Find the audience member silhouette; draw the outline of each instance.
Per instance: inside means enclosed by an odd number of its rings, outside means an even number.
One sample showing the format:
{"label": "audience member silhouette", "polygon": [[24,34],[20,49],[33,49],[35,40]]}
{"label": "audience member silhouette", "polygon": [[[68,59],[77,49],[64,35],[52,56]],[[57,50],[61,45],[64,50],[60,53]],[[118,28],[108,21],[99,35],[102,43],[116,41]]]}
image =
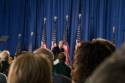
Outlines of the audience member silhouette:
{"label": "audience member silhouette", "polygon": [[52,51],[54,55],[54,60],[56,60],[58,56],[58,55],[60,52],[60,50],[58,46],[57,46],[53,48]]}
{"label": "audience member silhouette", "polygon": [[60,52],[62,53],[59,53],[58,57],[59,61],[59,63],[54,66],[54,72],[58,74],[65,75],[63,76],[72,77],[70,76],[71,74],[71,70],[69,66],[65,64],[66,58],[66,56],[64,52]]}
{"label": "audience member silhouette", "polygon": [[2,65],[1,60],[0,62],[0,83],[7,83],[7,76],[5,74],[1,73]]}
{"label": "audience member silhouette", "polygon": [[51,65],[48,59],[44,57],[40,56],[36,56],[35,54],[31,53],[27,53],[29,52],[25,53],[24,53],[20,55],[15,59],[11,65],[9,72],[8,79],[8,83],[51,83]]}
{"label": "audience member silhouette", "polygon": [[72,78],[74,83],[84,83],[84,82],[88,76],[92,75],[91,74],[97,66],[99,66],[102,61],[104,61],[104,59],[111,55],[113,51],[112,50],[108,48],[108,44],[106,44],[106,43],[102,41],[97,41],[99,42],[93,41],[95,42],[87,42],[81,43],[81,45],[75,52],[74,61],[72,69]]}
{"label": "audience member silhouette", "polygon": [[87,80],[85,83],[125,83],[125,46],[115,52],[112,56],[105,60],[94,72]]}
{"label": "audience member silhouette", "polygon": [[63,49],[64,41],[62,40],[60,41],[59,42],[59,46],[60,52],[64,52],[64,47]]}
{"label": "audience member silhouette", "polygon": [[10,55],[9,51],[5,50],[1,52],[0,55],[1,64],[2,64],[1,72],[7,75],[8,75],[9,65],[8,59]]}

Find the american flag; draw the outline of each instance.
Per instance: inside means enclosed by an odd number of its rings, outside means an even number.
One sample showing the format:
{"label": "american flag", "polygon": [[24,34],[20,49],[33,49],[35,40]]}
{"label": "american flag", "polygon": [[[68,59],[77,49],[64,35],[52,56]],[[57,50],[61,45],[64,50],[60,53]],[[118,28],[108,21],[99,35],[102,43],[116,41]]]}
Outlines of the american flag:
{"label": "american flag", "polygon": [[79,45],[81,40],[81,24],[82,12],[82,2],[83,4],[82,0],[79,0],[79,9],[78,13],[79,11],[78,17],[78,21],[76,34],[76,43],[75,48],[76,50]]}
{"label": "american flag", "polygon": [[44,19],[42,31],[42,36],[41,47],[43,48],[47,48],[46,41],[46,20],[47,20],[44,16]]}
{"label": "american flag", "polygon": [[64,51],[66,54],[66,62],[65,62],[68,66],[70,64],[70,60],[69,51],[69,47],[68,42],[65,41],[63,46],[64,50]]}
{"label": "american flag", "polygon": [[66,15],[66,19],[65,24],[67,26],[64,27],[63,40],[68,41],[69,29],[69,15]]}
{"label": "american flag", "polygon": [[66,24],[65,22],[66,26],[64,28],[64,32],[63,36],[64,44],[63,45],[64,51],[66,54],[66,62],[65,63],[69,65],[70,63],[69,48],[69,46],[67,40],[68,42],[68,38],[69,26],[69,15],[66,15]]}
{"label": "american flag", "polygon": [[78,46],[80,41],[81,41],[81,18],[82,14],[80,13],[79,12],[78,19],[78,23],[76,35],[76,44],[75,48],[76,50]]}
{"label": "american flag", "polygon": [[55,46],[55,45],[57,41],[56,33],[57,31],[56,32],[57,28],[57,16],[54,16],[53,20],[52,29],[52,36],[51,49]]}

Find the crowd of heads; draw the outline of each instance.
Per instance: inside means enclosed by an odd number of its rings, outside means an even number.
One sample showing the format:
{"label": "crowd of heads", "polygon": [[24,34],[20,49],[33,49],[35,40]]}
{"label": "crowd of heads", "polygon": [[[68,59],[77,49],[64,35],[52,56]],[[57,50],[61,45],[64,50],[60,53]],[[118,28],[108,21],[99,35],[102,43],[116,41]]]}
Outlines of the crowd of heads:
{"label": "crowd of heads", "polygon": [[[41,47],[37,49],[32,52],[25,51],[25,52],[18,53],[16,58],[10,55],[9,51],[5,50],[1,52],[0,53],[0,77],[5,82],[1,82],[1,79],[0,79],[0,83],[121,83],[125,83],[125,45],[120,49],[116,50],[116,48],[114,44],[107,40],[98,38],[91,41],[85,42],[81,41],[77,42],[76,47],[74,50],[74,56],[73,63],[71,64],[66,64],[66,60],[67,58],[65,50],[65,46],[68,44],[64,41],[60,41],[59,44],[50,49],[43,47]],[[53,63],[57,62],[56,63],[56,64]]]}

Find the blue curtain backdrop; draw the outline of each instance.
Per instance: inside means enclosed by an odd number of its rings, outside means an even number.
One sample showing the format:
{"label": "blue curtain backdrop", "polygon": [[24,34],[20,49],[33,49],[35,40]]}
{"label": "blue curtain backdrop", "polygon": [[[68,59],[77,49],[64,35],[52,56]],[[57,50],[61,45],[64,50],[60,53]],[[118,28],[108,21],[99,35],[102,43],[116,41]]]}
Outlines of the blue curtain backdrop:
{"label": "blue curtain backdrop", "polygon": [[[40,47],[41,39],[42,38],[43,18],[45,17],[47,18],[46,25],[47,41],[47,45],[50,49],[51,46],[52,34],[51,32],[54,19],[53,20],[54,16],[57,16],[57,34],[57,41],[62,40],[66,22],[65,18],[67,14],[69,17],[69,23],[68,21],[69,27],[69,36],[68,41],[70,48],[70,56],[72,60],[73,58],[73,54],[77,32],[78,16],[80,12],[82,14],[81,18],[81,39],[85,41],[86,41],[90,40],[94,38],[101,37],[108,39],[112,41],[113,40],[118,47],[124,42],[125,38],[125,0],[0,0],[0,35],[5,35],[9,36],[9,38],[7,42],[1,42],[0,45],[0,49],[8,49],[14,55],[16,51],[19,41],[21,42],[20,48],[24,50],[32,49],[33,50],[39,47]],[[113,25],[115,28],[114,34],[113,31]]]}

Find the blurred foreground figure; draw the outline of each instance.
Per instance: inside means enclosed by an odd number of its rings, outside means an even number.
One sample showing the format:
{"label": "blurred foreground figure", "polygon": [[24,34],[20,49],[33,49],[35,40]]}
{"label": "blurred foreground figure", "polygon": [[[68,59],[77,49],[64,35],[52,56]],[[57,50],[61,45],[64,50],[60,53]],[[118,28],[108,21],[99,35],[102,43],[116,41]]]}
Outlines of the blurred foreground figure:
{"label": "blurred foreground figure", "polygon": [[51,83],[51,65],[47,58],[41,56],[37,56],[34,54],[30,53],[26,52],[28,53],[24,53],[18,56],[13,62],[10,68],[8,78],[8,83]]}
{"label": "blurred foreground figure", "polygon": [[123,47],[117,51],[109,58],[102,63],[99,68],[96,69],[92,75],[92,76],[89,77],[85,83],[125,83],[125,44],[124,47]]}
{"label": "blurred foreground figure", "polygon": [[8,75],[9,64],[8,60],[10,55],[9,51],[5,50],[1,52],[0,55],[1,67],[2,65],[1,70],[1,72],[7,75]]}
{"label": "blurred foreground figure", "polygon": [[84,83],[84,82],[92,73],[100,64],[102,62],[114,52],[115,51],[111,48],[110,48],[109,44],[106,44],[109,42],[97,41],[93,41],[91,42],[87,42],[81,43],[81,44],[77,49],[75,52],[74,61],[72,68],[72,79],[74,83]]}

